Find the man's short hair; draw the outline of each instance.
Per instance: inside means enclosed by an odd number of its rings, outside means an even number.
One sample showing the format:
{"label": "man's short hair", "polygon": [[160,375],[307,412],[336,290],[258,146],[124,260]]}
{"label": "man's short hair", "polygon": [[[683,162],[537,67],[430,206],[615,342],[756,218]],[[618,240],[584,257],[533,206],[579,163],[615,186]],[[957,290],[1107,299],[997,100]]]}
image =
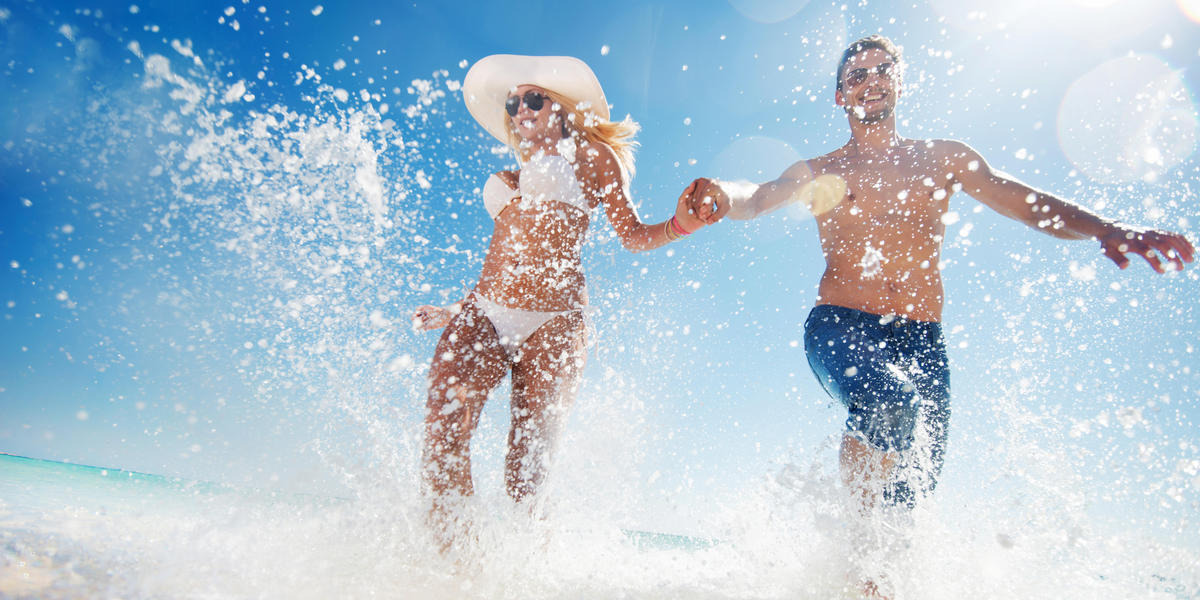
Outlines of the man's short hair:
{"label": "man's short hair", "polygon": [[898,68],[902,65],[902,56],[900,47],[888,38],[878,34],[872,35],[862,38],[850,44],[844,52],[838,65],[836,76],[836,90],[843,91],[843,71],[849,60],[858,54],[870,49],[879,49],[889,54]]}

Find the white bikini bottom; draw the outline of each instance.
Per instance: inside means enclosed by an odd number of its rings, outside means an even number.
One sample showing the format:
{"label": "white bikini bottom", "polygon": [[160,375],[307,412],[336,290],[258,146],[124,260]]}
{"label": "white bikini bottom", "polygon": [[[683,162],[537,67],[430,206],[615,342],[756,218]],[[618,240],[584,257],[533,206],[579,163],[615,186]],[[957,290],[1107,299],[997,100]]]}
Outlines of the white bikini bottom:
{"label": "white bikini bottom", "polygon": [[580,309],[544,312],[513,308],[502,305],[475,292],[473,297],[477,305],[492,324],[499,338],[500,343],[510,358],[515,357],[518,349],[530,336],[549,320],[557,316],[575,312]]}

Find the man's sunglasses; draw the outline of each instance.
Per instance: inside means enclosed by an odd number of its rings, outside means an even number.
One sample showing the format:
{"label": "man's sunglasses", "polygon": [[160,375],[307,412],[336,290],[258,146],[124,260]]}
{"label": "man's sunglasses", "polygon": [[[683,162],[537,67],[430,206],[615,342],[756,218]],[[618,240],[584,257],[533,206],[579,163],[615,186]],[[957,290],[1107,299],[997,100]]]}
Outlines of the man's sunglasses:
{"label": "man's sunglasses", "polygon": [[537,112],[542,109],[547,98],[544,95],[534,91],[527,91],[522,97],[514,96],[510,96],[506,99],[505,108],[507,113],[511,118],[516,116],[522,103],[532,111]]}
{"label": "man's sunglasses", "polygon": [[866,68],[855,68],[845,73],[844,78],[845,85],[849,87],[856,87],[864,83],[872,72],[876,73],[885,78],[891,79],[893,74],[894,63],[890,62],[884,62],[874,67]]}

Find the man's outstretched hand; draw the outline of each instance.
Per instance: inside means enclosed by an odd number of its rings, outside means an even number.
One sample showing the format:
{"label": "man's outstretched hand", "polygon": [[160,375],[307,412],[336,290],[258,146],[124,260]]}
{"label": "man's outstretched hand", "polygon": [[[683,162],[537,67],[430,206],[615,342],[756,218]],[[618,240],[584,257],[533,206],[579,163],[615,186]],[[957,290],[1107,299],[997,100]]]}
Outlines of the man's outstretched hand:
{"label": "man's outstretched hand", "polygon": [[1134,254],[1143,257],[1157,273],[1166,273],[1165,265],[1174,265],[1170,270],[1182,270],[1185,262],[1194,262],[1195,250],[1191,243],[1182,235],[1167,231],[1136,228],[1117,224],[1113,231],[1099,238],[1104,254],[1116,263],[1122,270],[1131,263],[1125,254]]}

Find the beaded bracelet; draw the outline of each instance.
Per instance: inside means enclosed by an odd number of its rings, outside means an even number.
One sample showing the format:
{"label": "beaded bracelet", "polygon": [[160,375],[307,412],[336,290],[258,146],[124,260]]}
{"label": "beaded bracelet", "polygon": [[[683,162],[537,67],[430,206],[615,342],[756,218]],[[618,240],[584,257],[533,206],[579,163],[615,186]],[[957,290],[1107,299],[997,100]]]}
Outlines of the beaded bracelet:
{"label": "beaded bracelet", "polygon": [[674,232],[671,225],[673,218],[672,216],[672,220],[663,223],[664,228],[664,232],[667,239],[668,243],[676,241],[682,237],[680,234]]}
{"label": "beaded bracelet", "polygon": [[686,230],[679,224],[673,215],[669,221],[673,230],[678,234],[682,236],[690,235],[692,232]]}
{"label": "beaded bracelet", "polygon": [[676,217],[672,216],[668,221],[664,223],[664,231],[669,242],[675,241],[683,237],[692,234],[677,223]]}

